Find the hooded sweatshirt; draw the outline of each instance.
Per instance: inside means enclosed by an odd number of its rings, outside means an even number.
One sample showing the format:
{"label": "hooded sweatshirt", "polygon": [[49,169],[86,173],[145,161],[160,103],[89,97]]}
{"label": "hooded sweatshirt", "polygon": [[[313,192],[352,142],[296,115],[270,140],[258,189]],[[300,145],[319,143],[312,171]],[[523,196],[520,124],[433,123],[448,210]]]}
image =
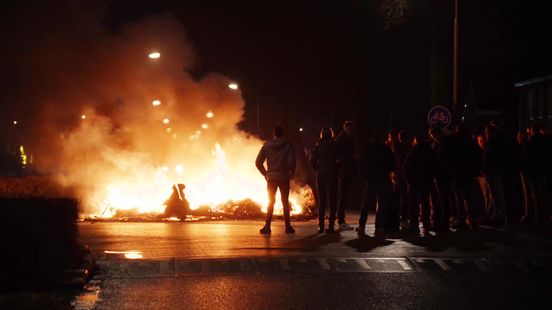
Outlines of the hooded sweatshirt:
{"label": "hooded sweatshirt", "polygon": [[[262,175],[266,177],[267,181],[288,181],[294,175],[296,164],[294,151],[292,145],[287,139],[279,138],[274,138],[274,139],[265,143],[260,150],[255,163],[257,168]],[[265,170],[264,163],[265,159],[267,162],[267,167]]]}

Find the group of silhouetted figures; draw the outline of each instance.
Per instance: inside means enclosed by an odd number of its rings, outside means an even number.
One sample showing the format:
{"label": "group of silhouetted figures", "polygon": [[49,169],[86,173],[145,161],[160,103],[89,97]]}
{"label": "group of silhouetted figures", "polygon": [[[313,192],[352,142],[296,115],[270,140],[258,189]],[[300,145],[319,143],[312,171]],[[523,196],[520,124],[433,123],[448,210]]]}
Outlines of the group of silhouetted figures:
{"label": "group of silhouetted figures", "polygon": [[[348,121],[343,124],[343,131],[335,137],[332,128],[322,128],[320,138],[309,154],[310,165],[317,171],[316,181],[318,197],[319,233],[331,233],[337,230],[349,230],[354,229],[345,222],[345,211],[348,207],[348,200],[353,182],[357,177],[363,180],[364,186],[360,217],[356,232],[364,234],[369,210],[376,210],[375,226],[376,232],[403,232],[420,233],[420,220],[425,234],[430,231],[447,232],[451,227],[456,229],[473,228],[482,225],[551,224],[552,182],[552,138],[546,126],[533,125],[515,136],[493,122],[489,123],[481,134],[471,135],[461,126],[455,126],[451,129],[432,128],[422,133],[412,133],[406,130],[386,132],[378,129],[373,130],[369,141],[361,152],[356,151],[354,136],[355,123]],[[274,133],[275,139],[266,143],[258,154],[256,165],[267,181],[269,196],[269,210],[266,223],[260,232],[269,234],[276,189],[280,188],[287,233],[294,233],[289,217],[289,181],[295,171],[295,158],[291,143],[283,137],[283,128],[276,126]],[[329,222],[326,229],[325,224],[327,208]],[[263,167],[266,159],[268,168]]]}

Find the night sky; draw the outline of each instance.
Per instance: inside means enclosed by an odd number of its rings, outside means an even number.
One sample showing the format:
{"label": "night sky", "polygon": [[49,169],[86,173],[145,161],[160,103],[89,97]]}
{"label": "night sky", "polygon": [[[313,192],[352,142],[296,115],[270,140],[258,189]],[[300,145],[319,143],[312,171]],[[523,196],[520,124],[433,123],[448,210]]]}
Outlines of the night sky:
{"label": "night sky", "polygon": [[[125,23],[156,14],[171,14],[181,21],[193,45],[196,57],[191,73],[199,79],[209,72],[219,72],[239,82],[246,104],[241,128],[256,134],[256,110],[260,107],[260,136],[268,139],[273,124],[281,123],[294,135],[302,135],[306,145],[312,143],[320,127],[331,126],[338,129],[343,121],[348,119],[358,122],[361,134],[374,127],[422,129],[426,124],[425,115],[429,107],[436,104],[451,105],[452,31],[453,1],[435,0],[412,0],[404,20],[400,24],[387,25],[381,9],[385,1],[350,0],[330,1],[181,1],[111,0],[88,5],[94,12],[94,21],[114,33]],[[508,119],[515,119],[516,99],[513,82],[552,73],[551,51],[547,43],[552,21],[547,5],[521,1],[460,1],[460,103],[464,102],[469,91],[473,91],[479,110],[504,110]],[[32,20],[18,19],[30,9],[38,7],[45,14],[55,17],[66,5],[66,1],[1,1],[0,39],[2,43],[0,82],[1,122],[4,134],[16,115],[25,115],[33,109],[33,102],[17,99],[31,76],[14,75],[9,55],[18,54],[12,49],[13,27],[33,27]],[[15,38],[20,42],[33,38]],[[299,127],[304,127],[304,133],[298,134]]]}

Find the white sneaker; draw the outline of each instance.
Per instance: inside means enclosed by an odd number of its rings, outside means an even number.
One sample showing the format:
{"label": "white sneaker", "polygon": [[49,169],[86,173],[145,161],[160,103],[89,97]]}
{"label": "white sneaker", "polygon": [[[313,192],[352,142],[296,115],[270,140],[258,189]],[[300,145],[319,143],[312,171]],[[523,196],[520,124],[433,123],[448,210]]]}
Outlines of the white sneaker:
{"label": "white sneaker", "polygon": [[341,231],[353,230],[354,228],[346,223],[341,223],[343,224],[340,224],[338,229]]}

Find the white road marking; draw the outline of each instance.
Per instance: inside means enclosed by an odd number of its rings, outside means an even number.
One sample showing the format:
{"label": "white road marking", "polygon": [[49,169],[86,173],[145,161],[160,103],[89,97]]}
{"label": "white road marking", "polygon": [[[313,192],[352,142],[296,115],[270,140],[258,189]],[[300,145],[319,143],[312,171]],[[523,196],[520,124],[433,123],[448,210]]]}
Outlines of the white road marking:
{"label": "white road marking", "polygon": [[448,271],[452,269],[441,259],[437,258],[434,259],[434,260],[436,263],[438,265],[444,270]]}
{"label": "white road marking", "polygon": [[396,262],[405,270],[412,270],[412,267],[405,261],[407,260],[401,259],[397,259]]}
{"label": "white road marking", "polygon": [[329,264],[325,258],[320,258],[319,257],[318,262],[322,268],[326,270],[330,270],[331,268]]}
{"label": "white road marking", "polygon": [[368,270],[372,269],[364,259],[353,259],[362,269],[366,269]]}

